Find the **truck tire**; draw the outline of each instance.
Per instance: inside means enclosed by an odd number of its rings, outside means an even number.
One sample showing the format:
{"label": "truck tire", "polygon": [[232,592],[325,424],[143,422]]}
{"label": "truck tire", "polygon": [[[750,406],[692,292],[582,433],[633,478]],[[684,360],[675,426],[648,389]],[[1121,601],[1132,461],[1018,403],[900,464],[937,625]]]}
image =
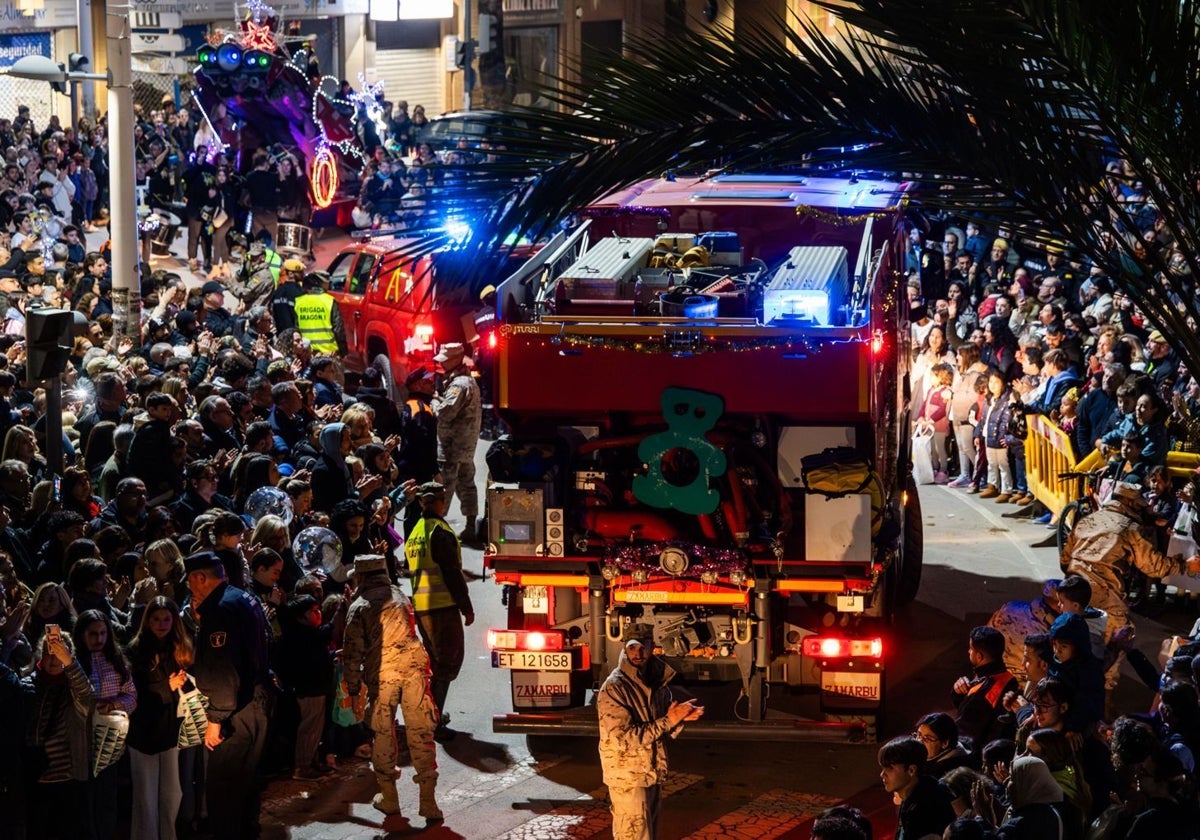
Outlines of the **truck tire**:
{"label": "truck tire", "polygon": [[[374,357],[371,365],[380,371],[387,394],[398,406],[402,406],[407,396],[407,392],[402,381],[407,375],[406,371],[400,370],[394,376],[390,359],[386,354],[379,354]],[[397,381],[396,375],[401,378]]]}
{"label": "truck tire", "polygon": [[895,581],[894,605],[900,607],[910,604],[916,598],[921,580],[923,557],[923,524],[919,497],[915,483],[910,476],[906,483],[907,502],[904,507],[902,544],[900,556],[900,565]]}

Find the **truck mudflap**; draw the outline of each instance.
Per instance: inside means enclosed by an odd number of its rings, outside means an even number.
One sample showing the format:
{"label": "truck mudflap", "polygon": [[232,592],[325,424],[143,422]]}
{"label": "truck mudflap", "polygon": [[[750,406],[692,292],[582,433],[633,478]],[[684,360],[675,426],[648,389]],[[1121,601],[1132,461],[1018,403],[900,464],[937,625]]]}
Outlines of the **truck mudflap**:
{"label": "truck mudflap", "polygon": [[[682,739],[758,741],[801,741],[835,743],[865,743],[873,738],[864,721],[818,721],[788,718],[784,719],[769,719],[752,723],[733,721],[695,721],[685,725],[678,737]],[[500,734],[516,734],[599,738],[598,718],[592,709],[565,713],[512,713],[493,716],[493,732]]]}

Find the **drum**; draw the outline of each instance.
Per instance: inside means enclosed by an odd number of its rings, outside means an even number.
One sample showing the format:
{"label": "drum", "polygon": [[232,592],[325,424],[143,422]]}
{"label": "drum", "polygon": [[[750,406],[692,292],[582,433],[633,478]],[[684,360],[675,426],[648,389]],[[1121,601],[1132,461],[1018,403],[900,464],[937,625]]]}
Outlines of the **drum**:
{"label": "drum", "polygon": [[307,257],[311,253],[312,235],[312,228],[303,225],[291,223],[279,223],[277,227],[275,245],[275,251],[283,255]]}
{"label": "drum", "polygon": [[151,232],[150,236],[153,254],[161,256],[171,255],[169,250],[175,239],[182,223],[179,217],[163,209],[157,209],[151,216],[157,216],[160,225]]}

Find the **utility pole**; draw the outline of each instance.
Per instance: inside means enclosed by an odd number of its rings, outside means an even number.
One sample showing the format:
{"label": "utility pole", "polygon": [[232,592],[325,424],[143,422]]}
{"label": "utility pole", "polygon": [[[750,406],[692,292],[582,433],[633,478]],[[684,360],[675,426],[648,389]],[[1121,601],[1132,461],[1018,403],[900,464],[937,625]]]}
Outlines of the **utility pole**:
{"label": "utility pole", "polygon": [[110,180],[110,208],[112,239],[112,266],[114,317],[114,333],[131,338],[135,348],[140,347],[141,315],[141,279],[138,258],[138,221],[136,213],[135,178],[135,152],[133,130],[132,75],[129,14],[122,14],[109,10],[106,19],[108,64],[108,117]]}
{"label": "utility pole", "polygon": [[475,47],[473,39],[471,21],[473,12],[471,0],[462,0],[463,16],[462,30],[463,34],[463,64],[464,80],[463,111],[471,111],[471,95],[474,84],[474,76],[473,63],[475,55]]}
{"label": "utility pole", "polygon": [[[92,20],[92,0],[76,0],[77,28],[77,53],[91,57],[95,56]],[[84,80],[79,87],[78,96],[75,95],[75,86],[72,87],[72,124],[76,124],[79,117],[86,117],[90,123],[95,123],[96,116],[94,83],[90,80]],[[78,99],[78,108],[76,108],[76,99]]]}

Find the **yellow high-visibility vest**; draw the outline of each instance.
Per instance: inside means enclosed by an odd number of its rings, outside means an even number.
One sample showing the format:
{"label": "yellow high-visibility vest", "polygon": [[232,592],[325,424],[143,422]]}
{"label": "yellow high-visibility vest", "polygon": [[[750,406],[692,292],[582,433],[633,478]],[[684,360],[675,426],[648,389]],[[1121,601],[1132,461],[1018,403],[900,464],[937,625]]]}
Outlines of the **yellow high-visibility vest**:
{"label": "yellow high-visibility vest", "polygon": [[442,519],[422,516],[405,539],[405,555],[411,574],[413,608],[418,613],[456,606],[454,599],[446,585],[440,568],[432,557],[431,544],[433,535],[439,528],[454,536],[453,532]]}
{"label": "yellow high-visibility vest", "polygon": [[332,325],[332,309],[337,303],[332,296],[323,293],[315,294],[303,294],[295,300],[295,309],[298,329],[304,338],[309,340],[314,351],[321,354],[337,354],[338,348]]}

